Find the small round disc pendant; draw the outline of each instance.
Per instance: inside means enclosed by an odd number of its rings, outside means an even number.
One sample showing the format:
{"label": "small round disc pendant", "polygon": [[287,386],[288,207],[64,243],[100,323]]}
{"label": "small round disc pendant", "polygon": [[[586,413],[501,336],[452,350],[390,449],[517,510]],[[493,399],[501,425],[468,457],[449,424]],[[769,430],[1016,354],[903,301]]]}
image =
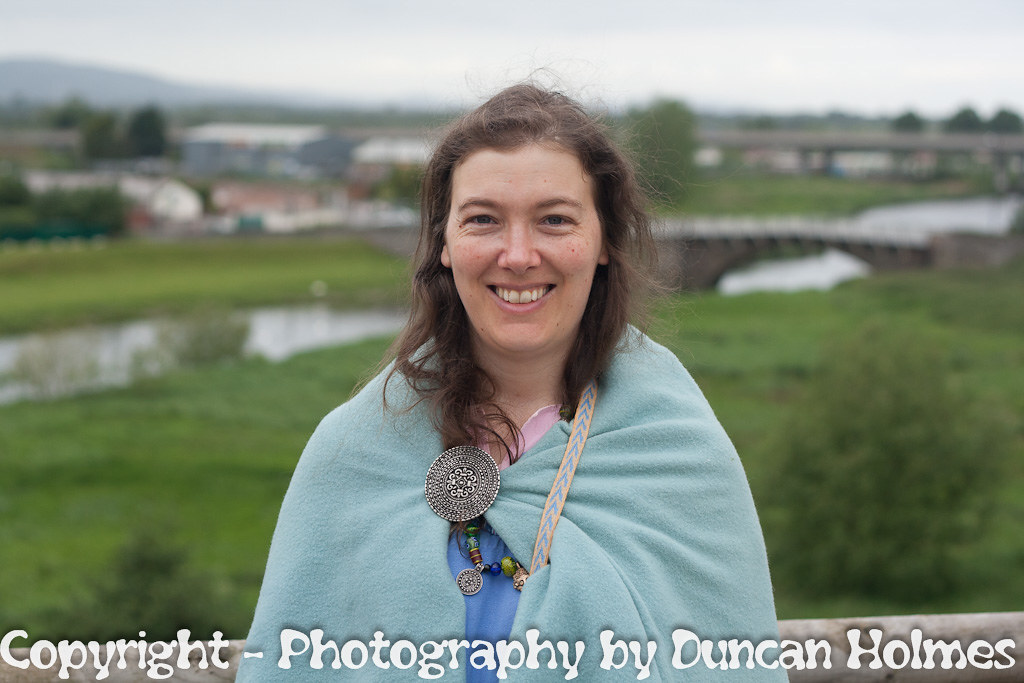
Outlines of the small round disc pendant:
{"label": "small round disc pendant", "polygon": [[441,517],[452,522],[466,521],[482,515],[494,501],[500,484],[499,468],[489,454],[479,448],[471,446],[458,446],[447,450],[437,457],[428,470],[425,483],[425,493],[428,504]]}
{"label": "small round disc pendant", "polygon": [[459,572],[456,578],[457,584],[461,592],[465,595],[471,595],[475,594],[481,590],[483,583],[481,572],[471,568],[467,568]]}

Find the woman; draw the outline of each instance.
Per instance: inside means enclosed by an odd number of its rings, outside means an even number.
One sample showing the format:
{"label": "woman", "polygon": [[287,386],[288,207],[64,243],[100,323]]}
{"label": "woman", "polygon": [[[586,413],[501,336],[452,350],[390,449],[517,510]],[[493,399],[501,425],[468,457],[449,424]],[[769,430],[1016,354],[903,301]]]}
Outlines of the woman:
{"label": "woman", "polygon": [[440,677],[601,680],[742,677],[761,681],[782,671],[764,668],[712,669],[721,656],[699,662],[693,645],[674,653],[673,636],[760,641],[777,638],[765,550],[740,460],[699,391],[673,355],[628,326],[632,302],[648,269],[653,238],[633,171],[601,126],[569,98],[525,84],[506,89],[450,127],[426,169],[410,323],[395,344],[395,364],[322,422],[306,447],[284,502],[239,679]]}

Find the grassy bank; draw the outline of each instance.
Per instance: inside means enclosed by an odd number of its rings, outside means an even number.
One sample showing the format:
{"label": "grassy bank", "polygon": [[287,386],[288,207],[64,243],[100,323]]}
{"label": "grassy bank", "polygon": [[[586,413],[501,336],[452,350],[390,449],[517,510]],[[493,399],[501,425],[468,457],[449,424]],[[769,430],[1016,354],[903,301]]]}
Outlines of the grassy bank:
{"label": "grassy bank", "polygon": [[[344,307],[394,305],[401,302],[406,290],[402,283],[407,263],[357,241],[322,239],[227,239],[218,241],[159,243],[132,241],[112,241],[99,248],[92,246],[53,248],[16,247],[0,249],[0,289],[3,293],[3,304],[0,308],[0,335],[79,324],[118,321],[149,315],[182,313],[201,303],[207,307],[226,308],[321,301]],[[310,288],[317,281],[324,283],[323,296],[315,299]]]}
{"label": "grassy bank", "polygon": [[922,339],[935,341],[946,353],[950,384],[968,393],[987,410],[1008,423],[1015,436],[1004,481],[991,495],[993,515],[977,538],[954,551],[962,563],[964,589],[920,604],[847,598],[811,600],[782,584],[775,586],[780,618],[791,618],[917,612],[999,611],[1024,608],[1024,536],[1019,532],[1024,521],[1024,391],[1024,309],[1016,303],[1024,292],[1024,261],[1000,271],[926,271],[877,275],[867,280],[851,282],[831,292],[806,292],[787,295],[763,293],[727,298],[712,294],[675,299],[662,307],[654,329],[692,371],[736,445],[746,466],[770,551],[781,533],[780,510],[766,504],[773,474],[778,474],[782,453],[778,451],[781,433],[820,361],[825,341],[851,337],[869,320],[912,328]]}
{"label": "grassy bank", "polygon": [[[302,446],[322,415],[346,398],[355,382],[373,368],[387,346],[383,340],[299,356],[279,366],[255,359],[202,370],[184,371],[126,389],[44,403],[25,403],[0,407],[0,457],[5,475],[0,482],[0,545],[5,551],[0,569],[0,629],[26,628],[34,635],[66,626],[70,636],[78,603],[110,573],[117,549],[148,528],[155,528],[165,546],[188,554],[186,561],[225,600],[217,622],[230,637],[242,637],[250,619],[279,505]],[[125,598],[146,600],[148,595]]]}
{"label": "grassy bank", "polygon": [[[215,611],[215,623],[230,637],[243,637],[253,607],[277,511],[297,456],[321,416],[348,396],[354,384],[376,365],[388,341],[380,340],[302,355],[277,365],[258,360],[237,361],[200,370],[184,370],[125,389],[47,402],[0,406],[0,547],[5,548],[0,572],[0,632],[24,627],[35,637],[73,635],[83,610],[96,610],[88,601],[114,575],[119,549],[146,528],[157,528],[160,540],[210,592],[190,600]],[[1014,420],[1016,450],[1001,486],[990,493],[996,512],[982,536],[958,550],[969,570],[962,589],[922,604],[854,598],[810,600],[780,584],[777,595],[780,618],[911,612],[995,611],[1024,608],[1024,441],[1024,310],[1018,305],[1024,289],[1024,262],[999,271],[894,273],[850,283],[829,293],[759,294],[728,298],[712,294],[673,297],[659,306],[652,334],[673,349],[694,374],[741,452],[756,499],[763,500],[780,456],[772,444],[820,359],[823,340],[849,335],[870,318],[909,323],[944,346],[953,367],[951,379]],[[281,269],[281,283],[289,283],[291,295],[302,297],[312,277],[343,284],[347,257],[319,244]],[[779,510],[763,503],[760,510],[769,547],[773,546]],[[222,254],[192,273],[194,278],[224,283],[210,273],[228,265]],[[168,305],[172,298],[155,291],[138,306]],[[110,603],[110,620],[129,607]],[[186,278],[174,281],[179,296],[189,286]],[[146,245],[125,245],[129,253],[145,253]],[[165,578],[158,574],[138,583],[145,587]],[[156,592],[144,587],[141,600],[154,599]],[[396,265],[374,255],[378,267]],[[253,265],[254,272],[271,272],[270,266]],[[262,247],[246,245],[250,259]],[[226,281],[245,280],[239,271]],[[251,287],[271,291],[263,281]]]}

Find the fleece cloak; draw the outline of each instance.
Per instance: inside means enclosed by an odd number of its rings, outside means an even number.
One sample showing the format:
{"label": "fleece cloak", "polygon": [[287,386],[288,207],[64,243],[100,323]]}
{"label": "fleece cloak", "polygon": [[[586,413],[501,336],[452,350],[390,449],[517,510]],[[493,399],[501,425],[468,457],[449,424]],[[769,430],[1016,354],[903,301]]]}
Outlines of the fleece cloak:
{"label": "fleece cloak", "polygon": [[[633,652],[624,669],[602,668],[601,631],[613,630],[615,639],[640,641],[642,662],[646,662],[649,641],[658,643],[647,680],[786,680],[783,670],[758,667],[718,671],[701,661],[686,669],[673,668],[673,630],[685,628],[705,640],[749,640],[754,644],[778,637],[764,544],[748,486],[738,456],[696,384],[670,351],[645,338],[619,351],[601,379],[590,433],[550,547],[550,563],[526,580],[509,640],[528,645],[527,630],[538,629],[540,641],[567,641],[572,660],[576,641],[585,642],[577,680],[637,680]],[[324,669],[310,669],[310,650],[290,658],[291,669],[279,669],[282,629],[323,630],[324,641],[371,643],[377,630],[392,643],[405,638],[415,644],[465,638],[464,599],[451,577],[446,557],[449,523],[432,512],[424,497],[424,476],[443,447],[424,403],[404,411],[416,398],[400,377],[388,384],[388,411],[382,408],[383,375],[376,378],[352,399],[329,414],[317,428],[302,455],[283,503],[246,652],[263,652],[262,659],[244,658],[238,680],[420,680],[426,672],[417,664],[405,670],[368,661],[359,669],[332,669],[333,650],[323,655]],[[568,441],[570,424],[560,421],[517,464],[502,472],[500,491],[485,517],[517,557],[529,564],[544,503]],[[540,668],[507,671],[511,680],[562,680],[565,668],[547,669],[547,653],[540,655]],[[462,649],[458,669],[451,669],[448,655],[433,660],[445,668],[442,681],[463,681],[468,652]],[[686,649],[680,663],[689,664],[696,656]],[[351,650],[349,663],[360,664],[359,650]],[[389,663],[388,650],[380,650],[380,663]],[[710,655],[716,663],[722,658],[716,646]]]}

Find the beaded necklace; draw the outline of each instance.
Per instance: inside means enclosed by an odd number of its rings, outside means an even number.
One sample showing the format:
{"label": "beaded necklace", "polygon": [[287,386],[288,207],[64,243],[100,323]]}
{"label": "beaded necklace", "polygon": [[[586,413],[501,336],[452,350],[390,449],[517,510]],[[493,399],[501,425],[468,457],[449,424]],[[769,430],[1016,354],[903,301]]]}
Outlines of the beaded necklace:
{"label": "beaded necklace", "polygon": [[[456,446],[445,451],[435,459],[428,470],[424,485],[426,501],[436,514],[451,522],[474,520],[474,538],[478,537],[483,514],[495,500],[500,484],[500,474],[494,459],[486,452],[474,446]],[[496,574],[499,570],[512,577],[514,587],[521,591],[526,578],[547,564],[553,535],[588,434],[597,394],[597,381],[591,380],[580,397],[567,446],[550,491],[545,502],[529,571],[510,557],[503,558],[502,563],[484,564],[480,556],[478,538],[474,549],[470,549],[474,568],[462,570],[455,578],[460,589],[466,595],[476,594],[482,586],[482,573],[486,568]]]}
{"label": "beaded necklace", "polygon": [[[457,586],[464,595],[474,595],[482,588],[484,571],[488,571],[493,575],[503,574],[508,577],[512,578],[514,588],[521,591],[529,572],[516,560],[510,556],[503,557],[500,562],[495,562],[489,565],[483,561],[479,546],[479,536],[481,528],[485,522],[481,516],[468,523],[465,532],[465,547],[474,566],[463,570],[456,577]],[[494,532],[489,526],[488,531]]]}

